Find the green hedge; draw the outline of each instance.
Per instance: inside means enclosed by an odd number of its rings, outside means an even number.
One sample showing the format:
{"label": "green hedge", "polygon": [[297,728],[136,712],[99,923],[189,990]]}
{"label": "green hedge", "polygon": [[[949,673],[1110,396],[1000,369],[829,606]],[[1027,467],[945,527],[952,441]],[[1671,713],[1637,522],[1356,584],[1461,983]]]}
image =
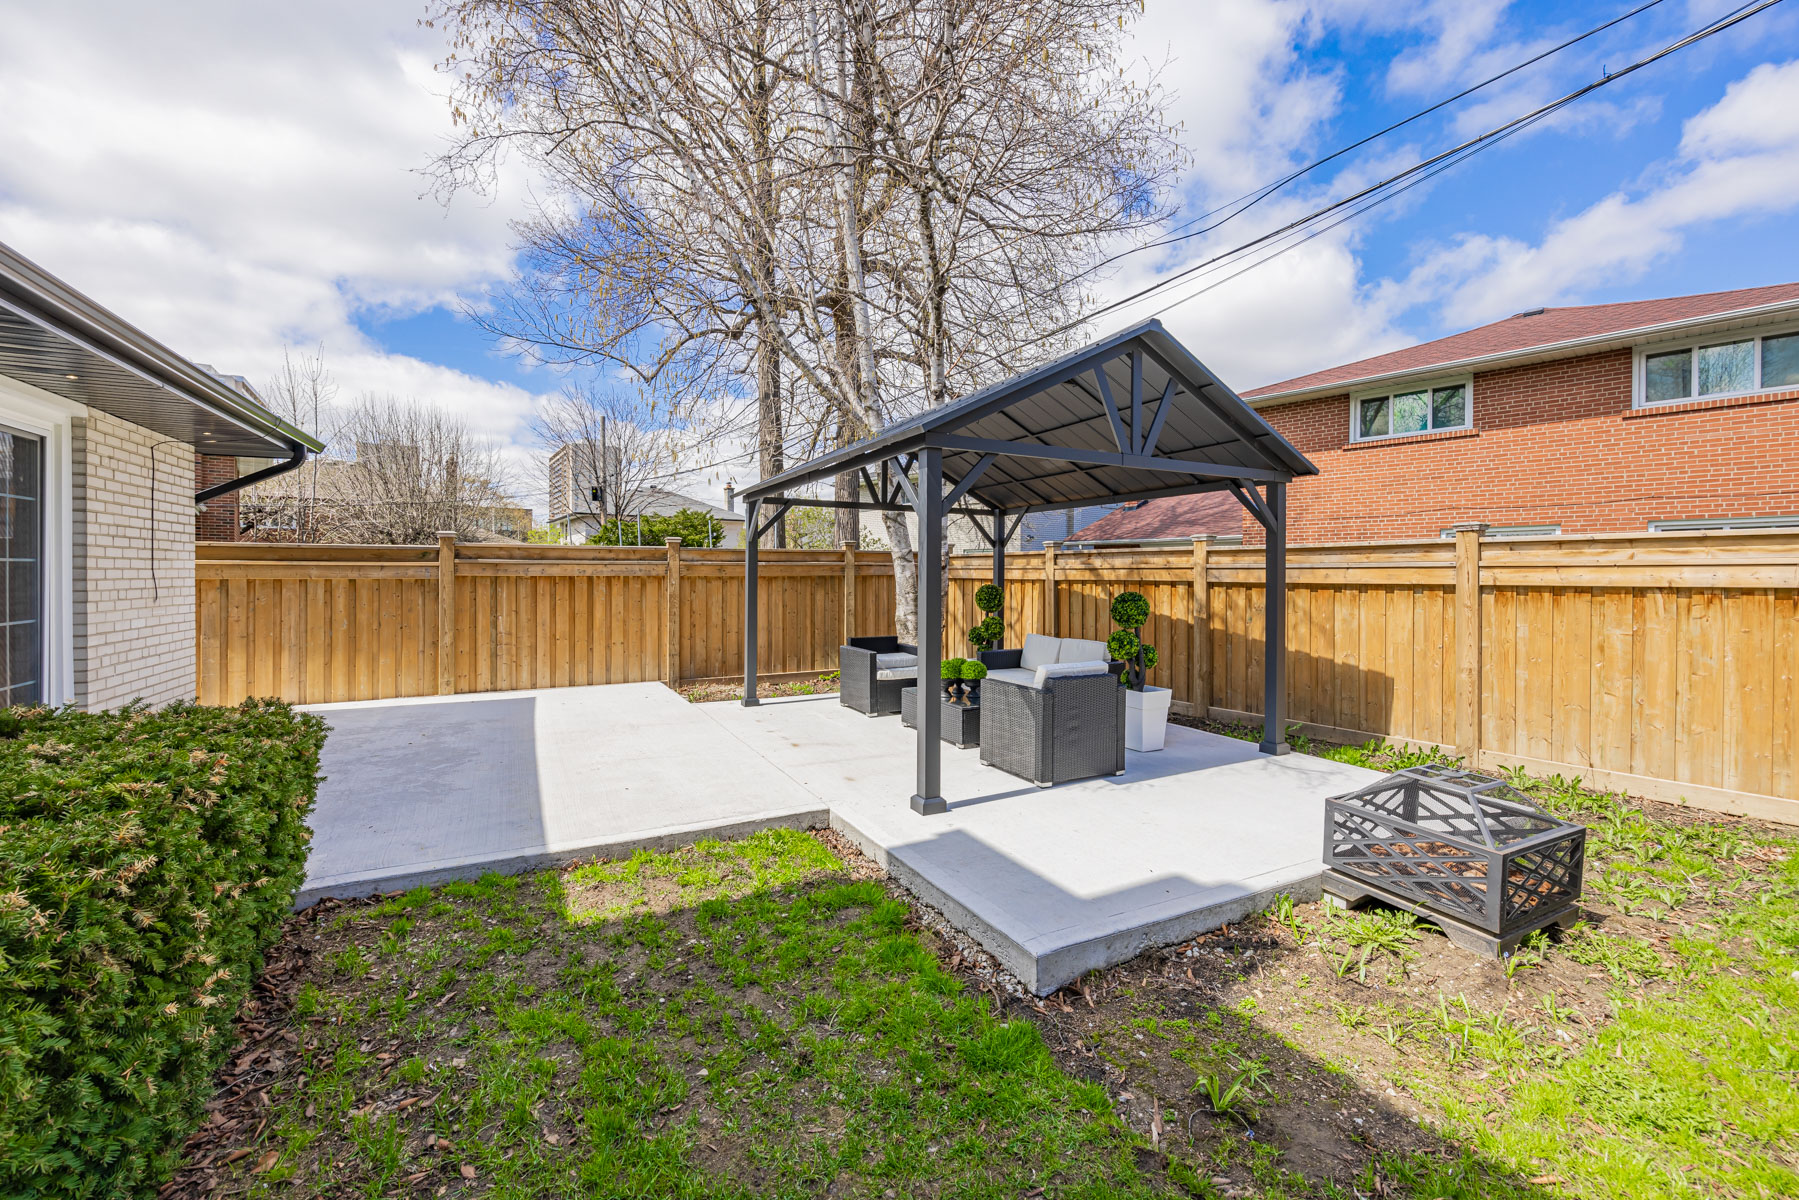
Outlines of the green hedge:
{"label": "green hedge", "polygon": [[118,1197],[151,1195],[172,1170],[183,1139],[195,1126],[216,1068],[231,1045],[231,1023],[302,881],[308,831],[302,823],[316,789],[324,722],[280,703],[252,701],[228,710],[188,705],[97,714],[41,709],[0,710],[0,1195],[11,1197]]}

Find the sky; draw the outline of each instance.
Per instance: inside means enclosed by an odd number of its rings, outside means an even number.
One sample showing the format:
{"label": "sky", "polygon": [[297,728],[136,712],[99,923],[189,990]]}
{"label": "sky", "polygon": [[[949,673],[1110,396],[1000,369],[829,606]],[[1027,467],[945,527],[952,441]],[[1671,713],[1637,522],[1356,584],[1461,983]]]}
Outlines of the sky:
{"label": "sky", "polygon": [[[454,409],[535,475],[529,414],[566,377],[502,352],[462,312],[508,278],[514,262],[512,223],[529,209],[534,183],[516,164],[505,167],[492,197],[437,198],[422,171],[450,133],[441,33],[423,25],[418,0],[311,0],[303,6],[196,0],[165,6],[99,0],[0,0],[0,239],[190,358],[264,383],[288,349],[320,348],[344,396],[370,391],[417,398]],[[1241,390],[1422,341],[1527,309],[1738,288],[1799,280],[1799,2],[1787,3],[1612,85],[1396,200],[1239,277],[1190,297],[1209,275],[1098,319],[1096,335],[1155,314],[1226,382]],[[1126,68],[1163,86],[1191,163],[1175,196],[1184,222],[1632,7],[1641,0],[1575,4],[1496,0],[1150,0],[1129,41]],[[1669,1],[1309,175],[1213,233],[1126,260],[1096,287],[1099,300],[1117,299],[1629,63],[1717,17],[1739,3]],[[731,467],[680,481],[692,494],[716,500]]]}

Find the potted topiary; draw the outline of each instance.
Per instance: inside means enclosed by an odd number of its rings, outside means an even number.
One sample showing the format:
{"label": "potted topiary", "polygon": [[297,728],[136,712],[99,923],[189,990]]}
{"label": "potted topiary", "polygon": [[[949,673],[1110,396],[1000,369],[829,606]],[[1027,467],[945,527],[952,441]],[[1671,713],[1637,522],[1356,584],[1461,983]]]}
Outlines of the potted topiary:
{"label": "potted topiary", "polygon": [[953,700],[962,677],[961,672],[966,660],[959,658],[950,658],[941,663],[939,672],[944,692]]}
{"label": "potted topiary", "polygon": [[967,637],[978,653],[993,649],[999,645],[1004,635],[1004,619],[999,615],[1003,602],[1003,592],[999,586],[989,583],[978,588],[974,596],[976,607],[985,614],[981,621],[969,629]]}
{"label": "potted topiary", "polygon": [[961,676],[963,691],[963,703],[969,702],[978,690],[980,681],[988,675],[988,667],[977,659],[963,661],[961,668]]}
{"label": "potted topiary", "polygon": [[1154,668],[1158,660],[1157,650],[1141,640],[1141,629],[1150,616],[1150,604],[1142,594],[1132,591],[1117,595],[1110,608],[1111,620],[1120,627],[1109,636],[1106,647],[1110,656],[1127,664],[1123,683],[1128,689],[1126,696],[1126,748],[1138,751],[1160,751],[1164,745],[1166,725],[1172,699],[1172,689],[1146,684],[1147,673]]}

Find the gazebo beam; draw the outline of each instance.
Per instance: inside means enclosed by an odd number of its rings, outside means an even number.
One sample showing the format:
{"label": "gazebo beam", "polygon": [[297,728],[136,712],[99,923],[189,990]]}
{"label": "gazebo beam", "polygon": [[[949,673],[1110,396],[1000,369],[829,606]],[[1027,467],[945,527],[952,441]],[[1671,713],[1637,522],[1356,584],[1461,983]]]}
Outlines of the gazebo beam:
{"label": "gazebo beam", "polygon": [[[744,676],[743,707],[758,706],[757,660],[759,609],[759,568],[758,537],[746,537],[745,548],[744,616],[744,647],[743,652]],[[746,508],[746,534],[757,527],[762,501],[750,500]]]}
{"label": "gazebo beam", "polygon": [[1285,738],[1286,695],[1286,483],[1273,483],[1268,486],[1267,504],[1271,518],[1265,545],[1264,662],[1264,731],[1259,747],[1265,754],[1284,755],[1291,752]]}
{"label": "gazebo beam", "polygon": [[924,816],[947,812],[947,803],[940,791],[941,713],[935,679],[941,658],[942,610],[941,592],[943,525],[941,450],[928,446],[918,453],[919,485],[916,493],[919,534],[917,569],[917,654],[916,789],[910,800],[912,810]]}
{"label": "gazebo beam", "polygon": [[1028,505],[1016,510],[1022,515],[1084,507],[1097,503],[1129,503],[1144,500],[1214,491],[1229,490],[1229,480],[1206,480],[1183,485],[1125,493],[1117,493],[1107,496],[1103,500],[1085,499]]}
{"label": "gazebo beam", "polygon": [[944,449],[1019,458],[1043,459],[1074,464],[1084,464],[1146,470],[1163,473],[1265,482],[1277,482],[1287,477],[1286,473],[1257,467],[1186,460],[1139,454],[1086,450],[1076,448],[975,438],[951,434],[932,434],[928,440],[930,445]]}

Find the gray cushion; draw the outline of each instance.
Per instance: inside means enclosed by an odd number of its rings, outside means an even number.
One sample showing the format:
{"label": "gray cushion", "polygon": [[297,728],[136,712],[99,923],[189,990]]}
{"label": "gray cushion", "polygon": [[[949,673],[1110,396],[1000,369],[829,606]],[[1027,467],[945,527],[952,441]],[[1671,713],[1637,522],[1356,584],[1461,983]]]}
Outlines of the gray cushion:
{"label": "gray cushion", "polygon": [[1061,639],[1039,634],[1028,634],[1023,645],[1020,664],[1022,668],[1033,669],[1043,664],[1056,662],[1060,649]]}
{"label": "gray cushion", "polygon": [[876,658],[876,679],[885,681],[898,680],[908,680],[916,678],[917,656],[912,653],[880,653]]}
{"label": "gray cushion", "polygon": [[1099,675],[1108,673],[1108,663],[1103,660],[1092,660],[1084,662],[1061,662],[1042,665],[1036,669],[1034,687],[1044,688],[1050,678]]}
{"label": "gray cushion", "polygon": [[1063,663],[1090,662],[1096,660],[1103,662],[1109,658],[1105,642],[1073,638],[1063,638],[1055,662]]}
{"label": "gray cushion", "polygon": [[1035,679],[1035,670],[1020,668],[998,668],[990,669],[986,679],[991,680],[1000,680],[1030,687],[1036,686]]}

